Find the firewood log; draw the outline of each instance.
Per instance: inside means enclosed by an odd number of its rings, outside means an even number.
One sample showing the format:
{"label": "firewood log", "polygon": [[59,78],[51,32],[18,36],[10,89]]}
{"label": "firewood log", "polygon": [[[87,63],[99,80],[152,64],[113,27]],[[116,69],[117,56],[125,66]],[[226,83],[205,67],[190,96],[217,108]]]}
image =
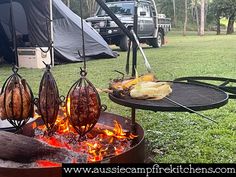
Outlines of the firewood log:
{"label": "firewood log", "polygon": [[73,152],[64,148],[58,148],[51,146],[50,146],[31,137],[29,137],[4,131],[0,131],[0,159],[7,160],[24,163],[33,162],[37,160],[48,160],[60,163],[64,163],[77,162],[85,163],[86,161],[86,155],[78,153]]}

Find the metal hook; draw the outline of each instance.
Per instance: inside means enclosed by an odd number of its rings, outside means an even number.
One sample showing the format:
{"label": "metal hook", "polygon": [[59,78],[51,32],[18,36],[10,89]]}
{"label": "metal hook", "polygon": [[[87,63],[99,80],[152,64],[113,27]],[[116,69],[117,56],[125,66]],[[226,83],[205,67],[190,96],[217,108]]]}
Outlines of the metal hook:
{"label": "metal hook", "polygon": [[12,70],[14,74],[18,74],[17,73],[19,69],[16,65],[13,65]]}
{"label": "metal hook", "polygon": [[80,74],[82,77],[85,77],[87,74],[86,70],[80,67],[80,71],[81,69]]}
{"label": "metal hook", "polygon": [[107,105],[103,104],[101,105],[101,109],[104,113],[107,109]]}
{"label": "metal hook", "polygon": [[62,107],[65,107],[66,105],[66,100],[65,96],[61,95],[59,98],[59,102]]}
{"label": "metal hook", "polygon": [[42,61],[46,67],[46,70],[49,71],[50,71],[51,67],[51,64],[48,64],[44,62],[46,61]]}
{"label": "metal hook", "polygon": [[125,74],[117,70],[113,70],[116,72],[122,75],[122,81],[124,78]]}

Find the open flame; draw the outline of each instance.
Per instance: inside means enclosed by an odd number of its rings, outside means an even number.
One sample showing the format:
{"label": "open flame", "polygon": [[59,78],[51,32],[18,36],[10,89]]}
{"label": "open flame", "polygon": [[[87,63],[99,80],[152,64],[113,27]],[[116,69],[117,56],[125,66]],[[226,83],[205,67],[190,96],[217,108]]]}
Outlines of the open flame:
{"label": "open flame", "polygon": [[[39,126],[33,124],[33,128],[35,128],[36,135],[35,137],[40,140],[50,145],[55,147],[66,148],[75,152],[83,153],[87,153],[87,162],[93,162],[100,161],[112,156],[118,155],[128,150],[132,145],[132,140],[136,138],[137,136],[131,133],[127,130],[123,130],[122,126],[115,120],[114,122],[114,126],[112,127],[98,123],[94,127],[91,132],[87,133],[86,138],[84,141],[79,140],[79,136],[70,124],[68,119],[66,116],[66,111],[65,107],[60,109],[60,113],[54,127],[54,134],[49,136],[45,135],[45,131],[47,130],[45,125]],[[50,162],[41,161],[40,164],[41,165],[45,164],[50,166]]]}
{"label": "open flame", "polygon": [[97,140],[94,142],[89,142],[85,143],[87,144],[89,148],[88,149],[89,155],[90,153],[89,161],[94,162],[99,161],[104,159],[104,156],[118,155],[124,152],[127,148],[126,143],[130,140],[131,140],[138,136],[131,134],[133,133],[125,133],[122,128],[120,124],[115,120],[114,123],[114,129],[112,130],[107,130],[109,129],[102,130],[103,132],[97,136]]}
{"label": "open flame", "polygon": [[[68,115],[70,115],[70,96],[67,100],[67,102],[66,102],[68,110],[66,111],[68,111]],[[65,111],[64,113],[66,113]]]}

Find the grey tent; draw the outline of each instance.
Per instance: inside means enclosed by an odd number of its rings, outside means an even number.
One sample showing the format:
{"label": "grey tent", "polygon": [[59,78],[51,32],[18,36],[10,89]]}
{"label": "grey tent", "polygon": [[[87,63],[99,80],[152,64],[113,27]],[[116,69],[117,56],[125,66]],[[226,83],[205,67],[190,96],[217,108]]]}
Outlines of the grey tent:
{"label": "grey tent", "polygon": [[[49,37],[53,36],[54,45],[56,59],[60,61],[81,61],[82,47],[81,23],[80,19],[81,18],[74,13],[60,0],[13,0],[12,7],[13,13],[17,47],[33,47],[37,46],[44,47],[49,47]],[[6,60],[11,64],[14,60],[14,56],[12,52],[13,44],[12,39],[13,39],[11,15],[10,10],[10,0],[0,0],[0,55],[3,55]],[[109,47],[102,37],[91,27],[84,21],[85,41],[85,53],[86,57],[95,58],[111,58],[116,56]],[[52,2],[53,30],[53,35],[50,29],[50,2]]]}

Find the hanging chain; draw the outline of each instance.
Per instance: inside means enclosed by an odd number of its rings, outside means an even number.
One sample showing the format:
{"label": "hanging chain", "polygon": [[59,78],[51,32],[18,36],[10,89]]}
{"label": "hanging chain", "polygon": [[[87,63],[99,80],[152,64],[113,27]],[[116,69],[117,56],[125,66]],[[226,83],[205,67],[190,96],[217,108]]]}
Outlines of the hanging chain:
{"label": "hanging chain", "polygon": [[83,64],[83,68],[79,68],[81,69],[80,74],[80,75],[85,77],[87,75],[86,68],[85,52],[85,45],[84,34],[84,30],[83,17],[82,2],[82,0],[80,0],[80,10],[81,22],[82,38],[82,54]]}
{"label": "hanging chain", "polygon": [[14,64],[18,66],[18,57],[17,50],[16,35],[15,20],[13,10],[13,4],[12,0],[10,2],[10,15],[11,27],[12,37],[11,35],[12,39],[12,51],[14,54],[15,63]]}
{"label": "hanging chain", "polygon": [[[52,62],[53,58],[52,57],[52,53],[53,43],[50,30],[49,26],[52,20],[51,19],[46,17],[46,31],[47,31],[45,35],[47,35],[46,38],[48,39],[47,42],[47,48],[48,46],[47,50],[45,50],[41,47],[38,48],[42,51],[40,52],[42,52],[46,54],[50,51],[50,64],[46,64],[43,60],[43,62],[47,68],[47,65],[51,65],[52,67]],[[34,39],[36,40],[36,46],[39,46],[39,44],[37,40],[38,39]]]}

